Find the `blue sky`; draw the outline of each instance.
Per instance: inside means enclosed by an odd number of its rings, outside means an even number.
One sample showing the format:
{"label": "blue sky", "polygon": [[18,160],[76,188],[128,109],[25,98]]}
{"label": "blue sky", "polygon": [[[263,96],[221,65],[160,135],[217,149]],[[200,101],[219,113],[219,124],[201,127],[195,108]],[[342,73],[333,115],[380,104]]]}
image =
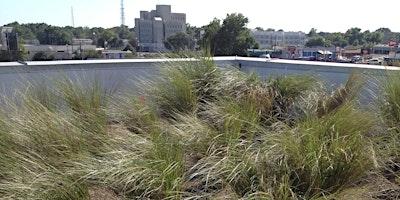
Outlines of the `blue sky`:
{"label": "blue sky", "polygon": [[[326,32],[344,32],[350,28],[357,27],[366,30],[374,31],[379,28],[384,27],[389,28],[393,31],[400,32],[400,24],[398,14],[400,0],[371,1],[343,0],[324,1],[320,0],[277,0],[273,1],[267,0],[155,0],[124,0],[125,14],[125,24],[131,28],[134,28],[134,18],[139,17],[139,10],[151,11],[158,4],[172,5],[172,12],[186,13],[188,23],[195,26],[202,26],[207,24],[215,18],[224,19],[228,13],[240,13],[249,18],[248,28],[260,27],[265,28],[283,29],[285,31],[303,31],[307,33],[313,28]],[[22,23],[45,23],[57,26],[72,26],[71,6],[73,8],[74,26],[101,27],[108,28],[120,25],[120,0],[1,0],[0,9],[0,26],[15,21]]]}

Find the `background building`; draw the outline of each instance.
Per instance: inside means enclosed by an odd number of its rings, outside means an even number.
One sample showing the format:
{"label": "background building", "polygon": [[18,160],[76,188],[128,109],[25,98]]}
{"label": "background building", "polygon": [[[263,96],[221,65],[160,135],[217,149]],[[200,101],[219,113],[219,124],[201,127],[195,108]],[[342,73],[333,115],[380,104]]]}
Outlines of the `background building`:
{"label": "background building", "polygon": [[306,34],[303,32],[298,32],[268,31],[264,31],[252,30],[251,33],[259,44],[261,49],[273,48],[277,46],[300,46],[300,47],[304,46],[307,40]]}
{"label": "background building", "polygon": [[1,50],[10,51],[18,51],[18,40],[17,33],[12,31],[14,29],[11,27],[1,27],[0,30],[1,30],[0,39],[1,46]]}
{"label": "background building", "polygon": [[186,32],[186,14],[180,13],[171,13],[171,5],[157,5],[155,10],[149,11],[140,11],[140,18],[135,18],[135,33],[139,41],[140,46],[142,51],[165,51],[164,42],[168,37],[175,34],[179,32]]}

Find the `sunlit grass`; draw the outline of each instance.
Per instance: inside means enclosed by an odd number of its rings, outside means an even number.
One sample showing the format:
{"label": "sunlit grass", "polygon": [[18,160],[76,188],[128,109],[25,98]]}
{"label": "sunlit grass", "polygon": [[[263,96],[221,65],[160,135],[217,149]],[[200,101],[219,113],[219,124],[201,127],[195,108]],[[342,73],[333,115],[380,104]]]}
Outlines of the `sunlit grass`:
{"label": "sunlit grass", "polygon": [[[196,58],[191,61],[167,63],[159,68],[161,73],[140,83],[142,90],[139,94],[115,93],[103,88],[101,79],[73,79],[65,77],[48,85],[47,81],[27,84],[27,89],[16,93],[19,102],[8,101],[0,111],[0,196],[6,199],[89,199],[91,188],[101,187],[121,199],[318,199],[351,196],[351,191],[366,191],[348,188],[362,187],[369,174],[378,174],[382,177],[389,177],[384,173],[398,164],[398,132],[399,110],[396,102],[398,86],[397,76],[389,76],[389,84],[383,84],[385,92],[381,100],[381,113],[362,107],[356,100],[367,79],[358,72],[350,74],[348,81],[330,94],[319,80],[309,76],[292,75],[262,79],[255,73],[245,73],[232,67],[216,67],[212,60],[205,58]],[[379,121],[379,115],[385,120]]]}
{"label": "sunlit grass", "polygon": [[337,110],[319,119],[310,119],[299,125],[299,127],[287,133],[281,137],[280,142],[285,150],[284,158],[290,170],[290,175],[297,192],[303,195],[310,196],[320,193],[333,193],[356,182],[370,170],[374,168],[374,152],[372,152],[372,146],[366,136],[374,125],[374,118],[368,113],[354,110],[352,103],[341,107]]}

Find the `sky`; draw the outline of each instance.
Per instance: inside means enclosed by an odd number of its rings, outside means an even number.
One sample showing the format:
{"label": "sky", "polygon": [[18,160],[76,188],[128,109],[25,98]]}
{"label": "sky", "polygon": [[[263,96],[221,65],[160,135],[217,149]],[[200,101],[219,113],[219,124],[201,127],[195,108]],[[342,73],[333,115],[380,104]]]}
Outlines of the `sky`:
{"label": "sky", "polygon": [[[374,31],[379,28],[388,28],[393,32],[400,32],[399,10],[400,0],[373,1],[345,0],[324,1],[320,0],[247,0],[124,0],[125,25],[132,29],[135,25],[133,20],[139,17],[141,11],[150,11],[155,9],[158,4],[171,5],[172,13],[186,13],[186,22],[193,26],[201,27],[208,24],[215,18],[223,20],[229,14],[240,13],[249,19],[248,28],[252,29],[257,27],[288,31],[301,31],[308,33],[313,27],[319,32],[345,32],[351,28],[359,28],[363,31],[369,30]],[[110,28],[121,25],[121,0],[0,0],[0,26],[16,21],[20,23],[44,23],[55,26],[96,27]]]}

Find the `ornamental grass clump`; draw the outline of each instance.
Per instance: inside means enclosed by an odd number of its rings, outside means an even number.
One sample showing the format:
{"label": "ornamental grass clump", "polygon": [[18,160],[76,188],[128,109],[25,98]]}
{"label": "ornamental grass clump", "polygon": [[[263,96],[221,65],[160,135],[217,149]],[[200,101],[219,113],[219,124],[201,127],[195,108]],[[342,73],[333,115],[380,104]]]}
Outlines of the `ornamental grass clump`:
{"label": "ornamental grass clump", "polygon": [[381,92],[377,95],[379,102],[379,113],[381,117],[383,123],[382,127],[387,130],[380,136],[382,139],[378,142],[376,147],[380,149],[382,167],[384,165],[384,174],[392,183],[398,184],[400,179],[400,148],[399,146],[400,136],[400,72],[397,70],[391,70],[387,69],[377,81],[379,84],[379,88]]}
{"label": "ornamental grass clump", "polygon": [[121,133],[110,148],[95,157],[91,156],[78,160],[76,168],[80,175],[85,173],[84,180],[93,185],[105,186],[111,189],[121,196],[128,198],[141,198],[162,199],[166,198],[179,199],[181,192],[181,186],[184,179],[182,142],[178,136],[173,133],[169,133],[165,128],[160,127],[159,132],[152,132],[139,134],[127,132]]}
{"label": "ornamental grass clump", "polygon": [[370,113],[360,110],[354,109],[354,103],[350,103],[343,105],[332,112],[320,118],[311,118],[300,124],[294,129],[289,131],[280,137],[279,142],[280,148],[284,150],[283,159],[286,164],[292,185],[293,190],[299,195],[307,197],[319,196],[326,193],[329,194],[334,193],[359,181],[369,170],[374,169],[376,161],[373,155],[375,154],[371,142],[367,136],[370,130],[374,127],[376,120]]}
{"label": "ornamental grass clump", "polygon": [[383,119],[388,126],[397,130],[397,132],[400,132],[400,73],[397,71],[392,71],[388,70],[385,75],[386,78],[379,80],[380,85],[383,92],[380,99],[380,107]]}
{"label": "ornamental grass clump", "polygon": [[[53,85],[31,83],[26,91],[17,93],[18,103],[8,102],[0,111],[0,195],[6,199],[96,199],[92,192],[97,188],[101,188],[111,196],[122,199],[303,199],[334,197],[344,189],[361,185],[368,172],[380,172],[375,169],[386,163],[378,161],[387,151],[392,156],[397,155],[387,147],[383,147],[380,133],[376,133],[378,121],[373,114],[357,103],[357,97],[365,81],[355,74],[350,75],[348,82],[329,95],[318,80],[309,76],[289,75],[262,79],[254,72],[246,73],[229,66],[217,66],[209,58],[196,58],[169,62],[159,68],[161,73],[140,82],[139,93],[115,93],[103,88],[101,79],[90,79],[84,80],[68,78],[55,80]],[[392,119],[390,124],[393,128],[396,124]],[[398,143],[391,142],[392,148]]]}
{"label": "ornamental grass clump", "polygon": [[[33,82],[29,86],[26,92],[15,92],[17,101],[7,101],[3,110],[6,114],[2,121],[3,128],[0,141],[8,140],[1,144],[3,158],[0,165],[3,177],[0,181],[1,189],[0,193],[8,198],[25,199],[47,199],[53,197],[61,199],[88,199],[87,186],[80,178],[82,174],[71,173],[74,168],[70,161],[88,154],[98,154],[109,142],[109,138],[104,135],[105,126],[105,113],[97,111],[103,109],[105,105],[101,105],[93,101],[86,102],[91,109],[85,110],[85,114],[69,109],[67,98],[68,94],[74,93],[76,98],[82,99],[89,98],[94,99],[107,98],[105,94],[98,92],[91,93],[85,92],[73,93],[80,88],[69,80],[64,83],[59,80],[59,84],[68,84],[69,88],[62,88],[55,84],[44,87]],[[96,89],[100,86],[88,85],[80,87],[90,90],[91,86]]]}
{"label": "ornamental grass clump", "polygon": [[150,104],[157,107],[157,110],[160,116],[172,119],[175,113],[188,113],[188,114],[197,112],[200,103],[207,101],[211,101],[214,97],[213,87],[219,79],[218,71],[214,63],[208,59],[198,59],[200,60],[186,61],[174,61],[161,66],[161,76],[156,77],[152,80],[146,80],[142,82],[142,88],[144,88]]}

